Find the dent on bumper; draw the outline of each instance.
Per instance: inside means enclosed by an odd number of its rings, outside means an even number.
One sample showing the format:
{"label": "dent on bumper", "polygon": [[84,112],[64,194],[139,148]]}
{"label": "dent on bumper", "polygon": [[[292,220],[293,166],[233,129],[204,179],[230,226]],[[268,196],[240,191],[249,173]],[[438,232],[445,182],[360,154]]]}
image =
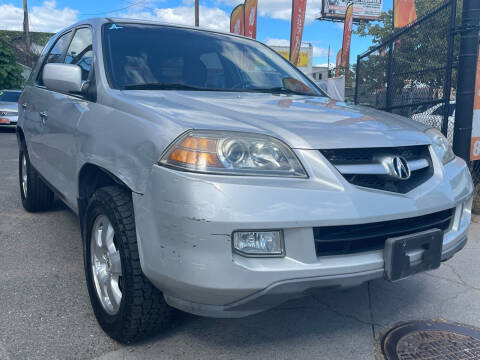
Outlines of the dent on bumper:
{"label": "dent on bumper", "polygon": [[[308,182],[291,179],[250,179],[230,177],[216,177],[179,172],[155,166],[145,195],[134,194],[134,200],[140,256],[143,272],[163,292],[168,303],[183,310],[201,315],[225,317],[244,316],[270,308],[288,299],[299,296],[310,288],[332,286],[354,286],[373,279],[383,277],[384,268],[383,251],[338,256],[316,257],[312,230],[314,226],[364,223],[418,216],[450,208],[456,208],[456,217],[444,238],[443,260],[448,259],[465,245],[470,214],[463,216],[463,205],[471,196],[472,187],[469,173],[461,159],[447,165],[444,177],[437,175],[407,195],[393,194],[356,188],[343,183],[332,175],[311,178]],[[287,257],[278,259],[263,259],[247,258],[231,253],[231,231],[242,229],[267,229],[284,228]]]}

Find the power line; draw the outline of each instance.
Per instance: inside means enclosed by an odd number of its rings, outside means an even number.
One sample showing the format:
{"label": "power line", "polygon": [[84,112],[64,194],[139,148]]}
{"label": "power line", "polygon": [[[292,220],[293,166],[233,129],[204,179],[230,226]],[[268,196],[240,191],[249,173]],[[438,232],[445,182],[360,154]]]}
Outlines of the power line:
{"label": "power line", "polygon": [[100,15],[107,14],[124,10],[140,4],[149,0],[141,0],[136,2],[130,4],[130,5],[120,8],[109,11],[104,12],[92,13],[82,13],[78,15],[82,16],[87,16]]}

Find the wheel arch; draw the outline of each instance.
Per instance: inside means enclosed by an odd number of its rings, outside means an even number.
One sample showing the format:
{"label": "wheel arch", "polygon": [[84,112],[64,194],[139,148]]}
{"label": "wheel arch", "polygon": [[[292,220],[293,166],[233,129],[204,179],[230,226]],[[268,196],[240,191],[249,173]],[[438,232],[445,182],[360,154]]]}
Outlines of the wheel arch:
{"label": "wheel arch", "polygon": [[16,133],[17,141],[19,146],[23,143],[25,143],[25,137],[23,129],[19,126],[17,125],[16,129]]}
{"label": "wheel arch", "polygon": [[78,213],[80,220],[82,235],[84,230],[83,226],[84,224],[85,213],[89,200],[96,190],[102,187],[116,185],[120,186],[130,191],[133,191],[126,183],[106,169],[98,165],[91,163],[85,163],[80,170],[78,176],[78,197],[77,201],[78,207]]}

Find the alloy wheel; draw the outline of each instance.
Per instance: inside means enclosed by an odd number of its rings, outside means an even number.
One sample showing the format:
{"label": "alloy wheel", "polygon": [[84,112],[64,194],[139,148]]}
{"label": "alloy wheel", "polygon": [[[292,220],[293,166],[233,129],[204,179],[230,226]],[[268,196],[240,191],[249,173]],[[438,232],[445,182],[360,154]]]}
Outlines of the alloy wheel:
{"label": "alloy wheel", "polygon": [[105,215],[99,215],[95,220],[92,230],[90,246],[92,273],[97,295],[104,310],[111,315],[115,315],[119,310],[122,298],[121,282],[122,270],[120,254],[115,243],[115,232],[111,223]]}

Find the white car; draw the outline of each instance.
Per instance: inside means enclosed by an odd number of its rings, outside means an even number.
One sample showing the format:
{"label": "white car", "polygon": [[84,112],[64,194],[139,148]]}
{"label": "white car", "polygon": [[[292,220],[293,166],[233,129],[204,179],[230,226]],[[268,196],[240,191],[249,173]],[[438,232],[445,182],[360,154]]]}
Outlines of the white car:
{"label": "white car", "polygon": [[352,106],[329,98],[302,73],[270,48],[253,39],[201,29],[135,20],[103,18],[86,20],[65,29],[52,38],[39,58],[20,100],[18,129],[20,198],[25,209],[32,212],[50,209],[55,193],[80,217],[86,279],[93,310],[104,331],[122,343],[134,342],[169,325],[175,308],[194,314],[216,317],[242,317],[266,310],[318,287],[351,287],[380,277],[392,281],[437,268],[465,246],[471,217],[473,185],[466,162],[455,155],[444,136],[438,130],[400,116],[360,106]]}
{"label": "white car", "polygon": [[[441,129],[444,112],[445,104],[441,103],[434,106],[430,108],[423,112],[413,115],[411,119],[418,121],[422,123],[436,128]],[[455,100],[450,102],[449,110],[448,125],[447,138],[451,144],[453,141],[454,124],[456,105]]]}
{"label": "white car", "polygon": [[18,118],[18,100],[21,94],[21,90],[0,90],[0,128],[8,127],[11,128],[17,127],[16,126]]}

